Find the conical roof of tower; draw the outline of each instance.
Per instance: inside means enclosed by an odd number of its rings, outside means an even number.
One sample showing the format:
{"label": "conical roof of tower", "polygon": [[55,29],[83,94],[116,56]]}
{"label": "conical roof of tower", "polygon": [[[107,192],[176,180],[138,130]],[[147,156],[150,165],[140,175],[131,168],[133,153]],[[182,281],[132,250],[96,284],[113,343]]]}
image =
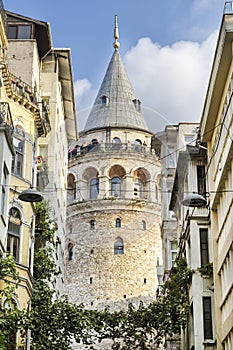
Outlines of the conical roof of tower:
{"label": "conical roof of tower", "polygon": [[[119,53],[118,50],[119,44],[116,40],[114,44],[115,50],[111,59],[101,86],[85,126],[85,131],[98,128],[107,127],[116,127],[141,129],[148,131],[148,129],[143,115],[140,110],[140,102],[136,97],[133,89],[126,72]],[[115,35],[115,39],[119,39]]]}

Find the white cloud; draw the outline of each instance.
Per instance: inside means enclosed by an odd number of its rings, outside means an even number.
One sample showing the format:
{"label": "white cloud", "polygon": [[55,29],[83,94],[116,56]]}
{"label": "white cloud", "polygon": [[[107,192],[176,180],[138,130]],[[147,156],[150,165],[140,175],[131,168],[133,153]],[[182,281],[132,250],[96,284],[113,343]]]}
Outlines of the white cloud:
{"label": "white cloud", "polygon": [[90,91],[91,87],[91,84],[87,78],[83,78],[85,79],[77,80],[74,85],[74,90],[75,96],[79,97],[83,97],[81,96],[88,91]]}
{"label": "white cloud", "polygon": [[77,109],[78,111],[77,115],[78,121],[78,126],[79,132],[83,130],[88,116],[90,112],[92,106],[94,102],[94,99],[96,94],[96,90],[92,89],[92,85],[90,81],[86,78],[82,78],[84,79],[77,80],[74,84],[74,91]]}
{"label": "white cloud", "polygon": [[[201,43],[189,41],[179,41],[170,46],[161,47],[158,43],[153,43],[150,38],[141,38],[135,47],[131,48],[126,54],[123,60],[131,82],[138,98],[142,101],[143,113],[151,131],[156,131],[163,130],[165,125],[170,124],[176,124],[183,121],[199,121],[200,119],[212,64],[212,60],[217,38],[217,31],[209,36],[206,40]],[[75,91],[78,114],[78,123],[79,131],[83,130],[85,123],[97,93],[92,87],[91,83],[86,78],[75,82]],[[99,81],[99,88],[100,86],[102,81]]]}
{"label": "white cloud", "polygon": [[153,43],[150,38],[143,38],[139,40],[136,46],[126,53],[124,60],[127,71],[137,96],[142,102],[144,108],[143,112],[146,118],[149,127],[154,131],[162,130],[166,124],[175,124],[181,121],[199,121],[205,97],[210,70],[212,65],[212,59],[217,37],[217,32],[215,32],[201,43],[186,41],[179,41],[170,46],[161,47],[158,43]]}

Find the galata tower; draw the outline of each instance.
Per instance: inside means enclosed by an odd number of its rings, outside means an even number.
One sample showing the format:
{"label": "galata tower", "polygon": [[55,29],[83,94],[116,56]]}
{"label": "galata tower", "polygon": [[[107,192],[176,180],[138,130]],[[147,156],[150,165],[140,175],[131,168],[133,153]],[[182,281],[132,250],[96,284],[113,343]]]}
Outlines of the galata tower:
{"label": "galata tower", "polygon": [[160,163],[158,158],[151,148],[151,140],[152,132],[149,131],[141,111],[141,101],[136,97],[123,65],[119,52],[117,16],[116,18],[114,36],[114,51],[102,83],[84,129],[79,135],[79,140],[69,154],[68,197],[66,251],[66,276],[65,285],[70,301],[78,304],[83,303],[86,308],[95,308],[100,309],[108,306],[115,310],[125,306],[130,302],[137,304],[141,300],[145,302],[149,302],[155,299],[158,285],[156,267],[161,256],[160,221]]}

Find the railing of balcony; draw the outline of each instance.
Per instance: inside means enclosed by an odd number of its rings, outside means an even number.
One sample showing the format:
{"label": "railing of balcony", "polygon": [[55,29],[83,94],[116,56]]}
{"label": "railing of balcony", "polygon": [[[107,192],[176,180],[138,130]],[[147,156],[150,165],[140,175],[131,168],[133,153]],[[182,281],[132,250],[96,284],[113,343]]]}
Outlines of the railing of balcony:
{"label": "railing of balcony", "polygon": [[120,152],[129,153],[135,153],[143,155],[151,155],[155,157],[156,158],[158,158],[158,155],[156,155],[155,151],[146,146],[142,145],[127,143],[107,143],[101,142],[103,143],[98,143],[79,146],[79,145],[75,146],[68,154],[69,159],[82,156],[87,154],[90,153],[122,153]]}
{"label": "railing of balcony", "polygon": [[5,102],[0,102],[0,125],[2,124],[7,125],[12,128],[12,132],[13,130],[13,122],[9,105],[9,103]]}
{"label": "railing of balcony", "polygon": [[19,77],[18,77],[11,73],[9,73],[12,87],[13,91],[18,95],[25,98],[29,101],[35,103],[37,103],[36,99],[36,95],[33,88]]}
{"label": "railing of balcony", "polygon": [[5,12],[4,5],[2,0],[0,0],[0,13],[1,17],[5,30],[6,36],[7,34],[7,17]]}

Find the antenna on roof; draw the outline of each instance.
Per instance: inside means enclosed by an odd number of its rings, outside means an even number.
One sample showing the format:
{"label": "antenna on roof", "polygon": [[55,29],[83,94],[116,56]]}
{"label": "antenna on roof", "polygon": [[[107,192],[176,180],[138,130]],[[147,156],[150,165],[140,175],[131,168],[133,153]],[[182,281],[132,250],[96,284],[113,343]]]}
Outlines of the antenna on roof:
{"label": "antenna on roof", "polygon": [[114,36],[115,42],[114,40],[113,46],[115,49],[116,50],[120,47],[120,43],[118,41],[119,37],[118,22],[118,17],[119,16],[115,15],[115,25],[114,32]]}

